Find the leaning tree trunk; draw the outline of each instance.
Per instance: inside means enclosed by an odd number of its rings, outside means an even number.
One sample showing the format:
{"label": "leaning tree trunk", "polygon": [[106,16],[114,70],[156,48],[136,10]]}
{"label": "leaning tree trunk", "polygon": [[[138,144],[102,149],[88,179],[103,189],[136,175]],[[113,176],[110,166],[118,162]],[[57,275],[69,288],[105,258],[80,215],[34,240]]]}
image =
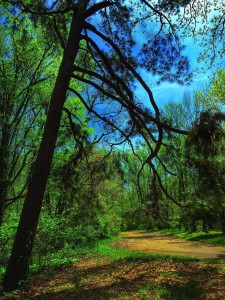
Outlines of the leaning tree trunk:
{"label": "leaning tree trunk", "polygon": [[10,112],[10,96],[7,92],[3,92],[0,99],[1,103],[0,109],[2,116],[0,120],[1,124],[1,130],[0,151],[0,226],[2,225],[5,208],[6,202],[6,198],[8,183],[7,173],[8,165],[8,153],[10,134],[10,126],[9,122],[11,110]]}
{"label": "leaning tree trunk", "polygon": [[8,128],[4,128],[2,133],[2,137],[0,145],[0,226],[2,225],[5,208],[6,202],[7,187],[8,185],[7,175],[8,157],[8,149],[9,135],[9,131],[6,129]]}
{"label": "leaning tree trunk", "polygon": [[87,0],[79,0],[78,2],[76,11],[74,11],[69,35],[66,48],[65,49],[51,99],[46,123],[42,140],[29,184],[28,189],[16,235],[10,259],[6,271],[4,279],[4,286],[5,290],[12,290],[18,287],[19,283],[27,279],[29,263],[29,258],[30,260],[37,225],[43,200],[45,189],[51,166],[55,146],[61,118],[63,105],[65,101],[70,79],[73,69],[73,64],[79,49],[79,45],[81,33],[83,26],[85,17],[84,16],[87,5],[89,1]]}

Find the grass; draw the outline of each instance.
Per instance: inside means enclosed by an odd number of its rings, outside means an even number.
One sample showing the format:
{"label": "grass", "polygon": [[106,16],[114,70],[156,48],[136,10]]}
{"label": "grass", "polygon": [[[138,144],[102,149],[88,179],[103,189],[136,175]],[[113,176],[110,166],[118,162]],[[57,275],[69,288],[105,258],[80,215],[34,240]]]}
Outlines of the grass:
{"label": "grass", "polygon": [[145,287],[143,287],[140,291],[140,299],[143,300],[151,299],[176,300],[189,300],[200,299],[200,297],[204,295],[204,289],[193,285],[187,286],[174,285],[170,286],[168,284],[156,285],[152,284]]}
{"label": "grass", "polygon": [[180,238],[182,238],[193,241],[201,241],[206,242],[215,246],[225,246],[225,234],[222,233],[218,231],[210,231],[207,233],[200,231],[192,233],[180,230],[169,229],[171,230],[161,230],[156,232],[158,232],[170,235],[174,235]]}
{"label": "grass", "polygon": [[116,261],[125,259],[128,262],[136,261],[136,259],[145,259],[143,258],[154,260],[160,259],[161,260],[168,260],[180,262],[195,262],[199,261],[199,259],[190,257],[188,256],[172,255],[168,254],[150,254],[138,251],[133,251],[120,249],[120,250],[114,248],[109,246],[111,243],[119,239],[121,237],[119,237],[109,240],[101,241],[98,243],[92,248],[82,248],[77,250],[76,253],[79,257],[80,254],[85,254],[86,256],[90,255],[91,257],[96,256],[101,256],[101,257],[105,256],[111,261]]}
{"label": "grass", "polygon": [[148,284],[140,289],[139,291],[140,299],[142,300],[146,300],[150,298],[148,297],[152,297],[152,299],[163,299],[163,298],[167,293],[167,291],[165,287],[158,285],[160,286],[158,286],[154,284]]}

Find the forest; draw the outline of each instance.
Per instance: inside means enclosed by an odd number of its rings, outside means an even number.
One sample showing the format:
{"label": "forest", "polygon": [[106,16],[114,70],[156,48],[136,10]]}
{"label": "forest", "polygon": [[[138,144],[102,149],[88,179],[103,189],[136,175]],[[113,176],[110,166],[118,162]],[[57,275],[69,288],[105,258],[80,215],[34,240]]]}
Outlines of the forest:
{"label": "forest", "polygon": [[[225,294],[219,298],[205,298],[196,291],[196,295],[182,294],[177,290],[158,298],[152,291],[156,288],[141,290],[136,298],[131,296],[133,291],[120,296],[98,291],[97,298],[84,294],[65,294],[34,297],[30,294],[13,294],[15,290],[19,293],[37,273],[64,268],[82,259],[91,261],[92,255],[96,255],[96,246],[102,249],[97,255],[106,257],[107,240],[116,244],[121,232],[166,232],[210,236],[210,232],[219,236],[225,245],[225,111],[224,25],[225,8],[223,1],[199,0],[152,1],[148,0],[48,0],[0,0],[0,7],[0,246],[0,285],[4,299],[109,299],[225,299]],[[183,88],[188,87],[181,99],[177,98],[162,105],[154,94],[153,86],[159,87],[167,82],[169,91],[176,84]],[[142,263],[157,264],[156,258],[128,254],[121,251],[120,258],[137,264]],[[191,61],[192,53],[187,53],[184,43],[186,39],[201,49],[195,69]],[[209,74],[207,84],[191,89],[195,74]],[[180,260],[171,262],[175,266],[184,263]],[[159,263],[166,266],[165,258]]]}

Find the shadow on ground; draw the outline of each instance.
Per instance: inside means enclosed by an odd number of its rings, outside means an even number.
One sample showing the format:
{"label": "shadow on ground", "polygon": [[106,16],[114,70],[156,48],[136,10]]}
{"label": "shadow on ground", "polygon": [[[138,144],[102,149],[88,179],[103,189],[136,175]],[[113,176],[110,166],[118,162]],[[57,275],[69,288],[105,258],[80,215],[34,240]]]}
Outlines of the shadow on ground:
{"label": "shadow on ground", "polygon": [[[148,299],[183,300],[188,299],[192,300],[199,299],[225,299],[225,282],[222,275],[218,271],[216,267],[210,266],[197,262],[175,262],[171,260],[154,260],[150,258],[141,258],[134,260],[118,260],[113,262],[109,262],[90,259],[76,264],[46,278],[44,282],[37,276],[31,283],[31,284],[10,298],[0,298],[3,299],[43,299],[52,299],[56,300],[63,299],[75,299],[79,300],[98,299]],[[215,298],[210,298],[210,295],[215,295]]]}
{"label": "shadow on ground", "polygon": [[155,234],[153,231],[153,234],[151,233],[146,232],[142,231],[144,232],[137,232],[139,233],[131,236],[127,235],[126,234],[126,233],[122,235],[123,238],[128,239],[138,239],[136,240],[141,239],[139,240],[145,239],[143,240],[147,239],[162,240],[164,238],[168,239],[168,238],[172,240],[176,240],[178,239],[177,237],[163,234],[159,233],[161,234]]}

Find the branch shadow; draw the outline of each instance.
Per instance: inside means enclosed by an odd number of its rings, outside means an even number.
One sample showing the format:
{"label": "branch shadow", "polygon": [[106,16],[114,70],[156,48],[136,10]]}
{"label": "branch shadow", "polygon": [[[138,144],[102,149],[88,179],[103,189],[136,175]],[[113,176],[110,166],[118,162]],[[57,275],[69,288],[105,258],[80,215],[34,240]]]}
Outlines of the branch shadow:
{"label": "branch shadow", "polygon": [[[169,274],[172,276],[163,277],[163,273],[159,270],[167,266],[168,262],[159,261],[155,262],[148,258],[141,258],[134,261],[118,260],[109,264],[104,264],[97,266],[90,266],[84,270],[74,266],[68,270],[66,274],[62,274],[61,281],[57,282],[56,278],[60,278],[60,273],[51,278],[51,282],[56,282],[56,284],[42,291],[38,294],[26,293],[27,289],[22,293],[22,297],[17,299],[38,299],[42,300],[49,299],[59,300],[64,299],[87,300],[91,299],[95,300],[108,299],[132,299],[133,296],[140,297],[134,299],[160,299],[171,300],[190,299],[194,300],[201,299],[205,299],[208,289],[209,283],[218,271],[216,267],[206,266],[197,268],[197,263],[190,264],[186,262],[180,263],[170,262],[175,270]],[[164,291],[160,298],[154,298],[153,295],[160,292],[160,288]]]}

